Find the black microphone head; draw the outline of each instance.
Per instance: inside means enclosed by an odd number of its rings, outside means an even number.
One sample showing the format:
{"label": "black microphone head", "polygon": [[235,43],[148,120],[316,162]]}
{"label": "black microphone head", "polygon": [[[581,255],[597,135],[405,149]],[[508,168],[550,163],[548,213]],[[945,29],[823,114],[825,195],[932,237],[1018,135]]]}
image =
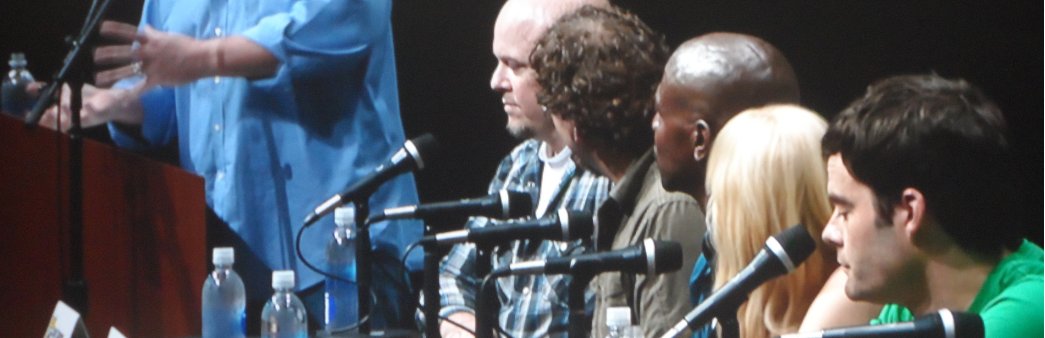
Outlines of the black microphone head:
{"label": "black microphone head", "polygon": [[816,248],[816,244],[813,238],[802,224],[798,224],[775,235],[766,241],[766,248],[777,257],[786,269],[786,272],[791,272],[800,264],[811,255]]}
{"label": "black microphone head", "polygon": [[575,210],[568,210],[564,208],[559,210],[559,216],[560,222],[565,231],[566,240],[570,241],[590,238],[594,231],[594,225],[592,213]]}
{"label": "black microphone head", "polygon": [[939,316],[944,328],[945,335],[948,337],[962,338],[985,337],[984,325],[981,316],[976,314],[961,312],[954,312],[944,309],[938,312]]}
{"label": "black microphone head", "polygon": [[431,157],[434,153],[438,151],[439,146],[438,143],[433,135],[429,133],[426,133],[407,141],[404,145],[404,147],[412,158],[418,169],[424,169],[423,157]]}
{"label": "black microphone head", "polygon": [[507,190],[501,191],[501,200],[502,206],[506,206],[507,211],[506,218],[513,219],[527,216],[533,213],[533,204],[531,195],[529,193]]}
{"label": "black microphone head", "polygon": [[681,246],[678,242],[670,241],[660,241],[647,238],[644,242],[644,246],[647,262],[647,274],[650,275],[671,272],[675,271],[681,268],[683,257]]}

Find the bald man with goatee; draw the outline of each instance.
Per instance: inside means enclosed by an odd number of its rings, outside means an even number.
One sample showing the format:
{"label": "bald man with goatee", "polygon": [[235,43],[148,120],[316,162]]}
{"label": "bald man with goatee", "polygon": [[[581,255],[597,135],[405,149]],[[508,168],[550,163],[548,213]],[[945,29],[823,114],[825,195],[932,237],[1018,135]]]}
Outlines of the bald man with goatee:
{"label": "bald man with goatee", "polygon": [[[551,120],[537,101],[536,95],[541,89],[530,63],[530,55],[537,41],[558,18],[585,5],[607,6],[605,0],[508,0],[503,6],[496,20],[492,52],[498,61],[490,80],[491,89],[499,94],[507,117],[506,129],[513,136],[523,140],[500,164],[488,188],[490,194],[505,189],[528,192],[534,202],[534,212],[529,218],[540,218],[552,215],[560,208],[592,212],[608,195],[610,183],[607,179],[577,167],[571,159],[571,151],[556,132]],[[499,247],[490,257],[492,262],[477,262],[475,244],[455,245],[440,268],[440,315],[465,327],[460,327],[447,321],[441,322],[440,331],[443,337],[470,337],[475,327],[477,297],[482,277],[476,270],[477,264],[489,263],[495,269],[513,262],[550,259],[584,252],[588,248],[579,241],[569,242],[548,241],[514,241]],[[500,302],[499,313],[484,315],[496,318],[496,323],[513,337],[560,337],[566,335],[568,310],[566,290],[570,277],[563,275],[535,275],[502,277],[495,282]],[[465,227],[472,228],[503,225],[489,219],[478,217],[470,220]]]}

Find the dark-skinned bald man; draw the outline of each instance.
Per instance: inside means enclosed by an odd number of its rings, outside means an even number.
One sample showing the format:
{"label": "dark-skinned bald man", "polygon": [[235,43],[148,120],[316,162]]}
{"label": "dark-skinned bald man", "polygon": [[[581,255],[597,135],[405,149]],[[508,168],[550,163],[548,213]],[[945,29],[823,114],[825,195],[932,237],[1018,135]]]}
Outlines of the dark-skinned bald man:
{"label": "dark-skinned bald man", "polygon": [[662,173],[662,184],[666,190],[686,192],[706,207],[707,197],[704,190],[704,174],[707,156],[710,152],[714,136],[729,118],[746,109],[773,103],[799,103],[799,89],[796,77],[787,59],[773,46],[758,37],[734,33],[710,33],[692,39],[682,44],[669,59],[657,92],[657,113],[653,121],[658,165]]}
{"label": "dark-skinned bald man", "polygon": [[[743,34],[717,32],[696,37],[682,44],[669,59],[656,94],[657,113],[653,120],[657,160],[663,187],[669,191],[679,191],[692,195],[707,211],[708,195],[705,189],[705,171],[713,140],[720,128],[733,116],[746,109],[774,103],[798,103],[799,89],[796,77],[788,61],[778,49],[760,38]],[[713,259],[714,245],[705,239],[703,254],[697,260],[690,283],[692,301],[696,304],[709,294],[713,283],[710,263]],[[711,331],[700,331],[697,336],[706,336]],[[707,224],[709,234],[713,224]]]}

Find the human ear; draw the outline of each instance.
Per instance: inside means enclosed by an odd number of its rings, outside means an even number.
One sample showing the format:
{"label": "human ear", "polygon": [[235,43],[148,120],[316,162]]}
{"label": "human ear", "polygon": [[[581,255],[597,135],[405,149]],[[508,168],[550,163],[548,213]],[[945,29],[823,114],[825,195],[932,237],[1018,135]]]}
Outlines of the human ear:
{"label": "human ear", "polygon": [[707,157],[710,151],[711,143],[711,129],[707,122],[703,119],[696,121],[696,126],[690,136],[694,146],[694,157],[698,162],[701,161]]}
{"label": "human ear", "polygon": [[900,222],[906,235],[910,238],[915,238],[921,231],[924,227],[926,203],[924,195],[918,190],[914,188],[906,188],[901,193],[901,199],[895,210],[894,220]]}

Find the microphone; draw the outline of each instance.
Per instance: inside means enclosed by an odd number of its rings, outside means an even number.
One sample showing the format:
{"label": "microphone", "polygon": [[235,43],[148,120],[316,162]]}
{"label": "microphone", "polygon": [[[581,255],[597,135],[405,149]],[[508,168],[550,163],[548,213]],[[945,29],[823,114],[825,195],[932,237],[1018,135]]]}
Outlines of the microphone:
{"label": "microphone", "polygon": [[984,328],[982,319],[979,315],[961,312],[952,312],[946,309],[942,309],[936,313],[921,316],[910,322],[868,326],[860,326],[825,330],[817,332],[790,334],[781,335],[780,338],[818,338],[839,337],[862,338],[897,338],[914,337],[937,338],[961,338],[984,337]]}
{"label": "microphone", "polygon": [[765,246],[749,264],[730,281],[711,295],[688,314],[670,330],[664,334],[662,338],[675,337],[688,327],[694,330],[699,329],[713,318],[731,311],[735,311],[746,299],[748,294],[766,281],[793,271],[797,265],[804,261],[816,248],[815,242],[804,227],[800,223],[766,240]]}
{"label": "microphone", "polygon": [[467,216],[482,216],[494,218],[505,219],[524,217],[532,212],[532,199],[528,193],[504,190],[484,197],[445,202],[406,206],[384,209],[384,211],[371,217],[371,222],[396,219],[411,219],[420,218],[430,223],[445,222]]}
{"label": "microphone", "polygon": [[555,216],[545,217],[540,219],[517,222],[500,225],[495,225],[478,228],[450,231],[423,237],[420,243],[424,245],[446,245],[467,242],[486,244],[497,243],[513,240],[529,239],[533,240],[542,239],[569,241],[590,237],[594,230],[592,215],[586,212],[568,210],[564,208],[558,210]]}
{"label": "microphone", "polygon": [[593,276],[601,272],[614,271],[634,273],[643,273],[650,275],[675,271],[681,267],[682,261],[682,251],[680,243],[669,241],[656,241],[648,237],[640,244],[621,249],[604,252],[584,254],[566,257],[562,257],[545,260],[513,263],[494,272],[494,276],[529,274],[567,274]]}
{"label": "microphone", "polygon": [[346,203],[369,197],[384,182],[402,173],[424,168],[423,155],[431,155],[438,147],[436,140],[431,134],[425,134],[411,140],[406,141],[403,147],[393,154],[390,159],[376,168],[373,172],[359,180],[343,192],[328,199],[313,210],[304,220],[304,226],[308,226],[315,222],[324,215],[328,214],[338,207]]}

